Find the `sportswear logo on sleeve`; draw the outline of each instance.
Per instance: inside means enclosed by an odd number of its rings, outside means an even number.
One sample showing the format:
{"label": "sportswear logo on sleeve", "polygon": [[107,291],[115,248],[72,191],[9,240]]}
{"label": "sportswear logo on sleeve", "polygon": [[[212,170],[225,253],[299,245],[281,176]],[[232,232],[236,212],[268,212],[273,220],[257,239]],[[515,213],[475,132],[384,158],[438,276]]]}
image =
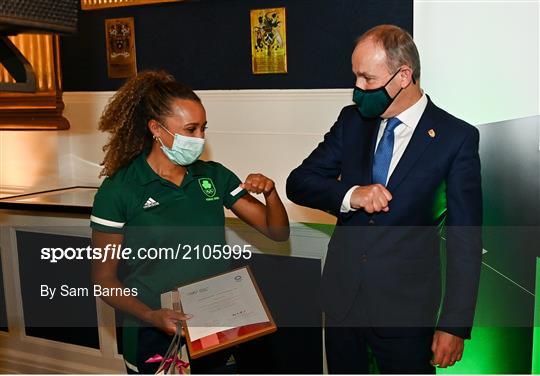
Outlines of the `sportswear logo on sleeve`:
{"label": "sportswear logo on sleeve", "polygon": [[155,201],[153,198],[149,197],[143,207],[143,209],[145,209],[159,205],[159,202]]}

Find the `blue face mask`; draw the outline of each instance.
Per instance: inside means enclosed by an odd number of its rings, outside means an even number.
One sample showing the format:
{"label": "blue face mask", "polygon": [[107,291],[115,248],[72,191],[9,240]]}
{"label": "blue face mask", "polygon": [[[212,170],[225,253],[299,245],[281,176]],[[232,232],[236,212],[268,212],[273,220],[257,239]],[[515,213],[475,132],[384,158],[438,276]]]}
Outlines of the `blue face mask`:
{"label": "blue face mask", "polygon": [[205,138],[189,137],[178,134],[173,134],[163,126],[160,124],[161,127],[174,138],[172,148],[169,148],[164,145],[160,138],[157,138],[161,144],[161,148],[165,155],[175,164],[183,166],[190,165],[198,159],[204,150]]}

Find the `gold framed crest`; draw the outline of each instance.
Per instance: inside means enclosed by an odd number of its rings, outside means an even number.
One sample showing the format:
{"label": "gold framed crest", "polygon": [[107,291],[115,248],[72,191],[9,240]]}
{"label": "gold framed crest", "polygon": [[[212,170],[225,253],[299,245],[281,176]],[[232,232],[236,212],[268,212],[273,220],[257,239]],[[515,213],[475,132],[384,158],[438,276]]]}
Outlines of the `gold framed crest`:
{"label": "gold framed crest", "polygon": [[253,74],[264,74],[287,73],[287,54],[286,31],[286,8],[283,7],[279,8],[256,9],[250,11],[251,39],[252,65],[252,70]]}
{"label": "gold framed crest", "polygon": [[109,78],[127,78],[137,75],[136,58],[135,39],[134,20],[132,16],[127,18],[109,19],[105,20],[106,43],[108,72]]}

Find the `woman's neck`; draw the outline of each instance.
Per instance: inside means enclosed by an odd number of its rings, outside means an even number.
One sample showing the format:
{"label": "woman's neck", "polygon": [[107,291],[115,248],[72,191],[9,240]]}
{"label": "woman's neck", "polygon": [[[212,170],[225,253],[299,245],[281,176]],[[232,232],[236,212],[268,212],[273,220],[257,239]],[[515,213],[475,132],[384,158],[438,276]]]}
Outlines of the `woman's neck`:
{"label": "woman's neck", "polygon": [[154,143],[151,150],[146,159],[151,168],[161,177],[174,183],[180,185],[181,182],[187,171],[186,167],[175,164],[168,159],[157,144]]}

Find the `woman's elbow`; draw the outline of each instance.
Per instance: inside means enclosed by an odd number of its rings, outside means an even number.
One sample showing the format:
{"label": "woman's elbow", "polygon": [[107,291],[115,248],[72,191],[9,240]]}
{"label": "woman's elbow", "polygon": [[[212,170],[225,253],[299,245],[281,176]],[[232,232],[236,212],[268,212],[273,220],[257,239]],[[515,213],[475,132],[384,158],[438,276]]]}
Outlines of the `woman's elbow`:
{"label": "woman's elbow", "polygon": [[108,281],[116,278],[116,272],[106,267],[106,263],[103,263],[98,260],[92,261],[90,277],[93,284],[102,285]]}
{"label": "woman's elbow", "polygon": [[270,239],[276,241],[280,242],[284,242],[288,240],[290,236],[290,231],[289,226],[285,228],[275,229],[269,232],[267,235]]}

